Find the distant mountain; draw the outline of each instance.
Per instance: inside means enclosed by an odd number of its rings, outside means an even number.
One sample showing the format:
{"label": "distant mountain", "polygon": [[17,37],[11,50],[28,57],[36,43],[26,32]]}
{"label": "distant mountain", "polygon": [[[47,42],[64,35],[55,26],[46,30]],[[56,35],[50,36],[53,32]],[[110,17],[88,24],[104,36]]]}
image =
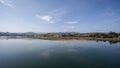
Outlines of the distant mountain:
{"label": "distant mountain", "polygon": [[37,35],[37,33],[32,32],[20,33],[16,33],[4,32],[0,32],[0,36],[28,36],[33,35]]}

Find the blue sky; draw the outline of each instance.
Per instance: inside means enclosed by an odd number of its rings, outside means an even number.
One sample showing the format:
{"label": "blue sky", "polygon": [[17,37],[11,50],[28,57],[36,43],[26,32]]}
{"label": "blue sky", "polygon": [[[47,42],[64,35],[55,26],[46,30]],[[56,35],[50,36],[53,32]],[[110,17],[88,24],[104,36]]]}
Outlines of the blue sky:
{"label": "blue sky", "polygon": [[107,32],[111,31],[120,32],[120,1],[118,0],[0,0],[0,32]]}

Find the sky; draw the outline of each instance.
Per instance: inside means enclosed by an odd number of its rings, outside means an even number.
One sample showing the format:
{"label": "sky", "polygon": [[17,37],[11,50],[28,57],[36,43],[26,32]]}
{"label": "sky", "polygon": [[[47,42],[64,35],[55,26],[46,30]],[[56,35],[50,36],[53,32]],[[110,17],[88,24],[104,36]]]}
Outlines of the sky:
{"label": "sky", "polygon": [[0,0],[0,32],[79,32],[83,33],[90,32],[110,32],[108,31],[120,32],[120,0]]}

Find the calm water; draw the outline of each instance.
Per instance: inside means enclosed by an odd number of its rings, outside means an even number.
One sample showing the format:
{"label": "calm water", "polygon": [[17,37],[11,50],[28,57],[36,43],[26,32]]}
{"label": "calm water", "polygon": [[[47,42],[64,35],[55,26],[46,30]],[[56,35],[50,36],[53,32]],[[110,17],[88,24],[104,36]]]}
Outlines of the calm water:
{"label": "calm water", "polygon": [[103,42],[87,41],[52,41],[48,40],[32,39],[5,39],[1,38],[0,41],[0,68],[120,68],[120,43],[112,44],[112,45],[107,42]]}

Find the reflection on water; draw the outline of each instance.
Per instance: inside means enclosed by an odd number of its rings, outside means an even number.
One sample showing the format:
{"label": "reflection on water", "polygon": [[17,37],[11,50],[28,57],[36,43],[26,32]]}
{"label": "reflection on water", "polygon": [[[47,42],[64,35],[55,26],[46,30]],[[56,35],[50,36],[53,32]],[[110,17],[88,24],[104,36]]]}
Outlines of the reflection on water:
{"label": "reflection on water", "polygon": [[[9,40],[3,39],[5,40],[0,40],[0,68],[120,68],[120,43],[115,44],[111,44],[115,46],[109,46],[111,45],[106,42],[97,42],[93,41],[77,42],[53,41],[49,40],[31,39],[26,39],[18,37],[17,39],[14,37],[13,36],[11,40],[9,36]],[[1,38],[2,39],[5,37]]]}
{"label": "reflection on water", "polygon": [[[25,37],[19,36],[0,36],[1,41],[3,39],[9,40],[10,39],[23,39]],[[104,40],[102,41],[96,40],[96,42],[109,42],[109,44],[113,45],[111,44],[115,44],[120,43],[119,41],[108,41]],[[62,41],[69,42],[87,42],[89,40],[64,40]],[[32,38],[28,38],[26,39],[30,39]],[[55,41],[54,39],[53,41]],[[58,40],[57,39],[57,41],[58,41]]]}
{"label": "reflection on water", "polygon": [[102,41],[96,40],[96,42],[109,42],[109,44],[113,45],[111,44],[115,44],[120,43],[119,41],[104,41],[106,40]]}

